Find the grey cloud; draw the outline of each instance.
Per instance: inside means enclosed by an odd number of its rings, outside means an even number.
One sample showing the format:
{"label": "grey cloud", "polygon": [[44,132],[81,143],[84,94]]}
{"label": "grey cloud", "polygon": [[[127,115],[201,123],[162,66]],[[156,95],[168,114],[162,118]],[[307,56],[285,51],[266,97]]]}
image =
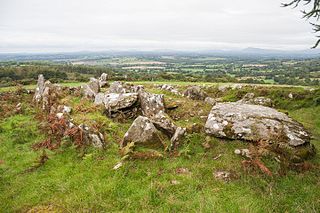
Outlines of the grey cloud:
{"label": "grey cloud", "polygon": [[299,11],[280,7],[281,0],[237,0],[233,1],[199,0],[76,0],[65,1],[61,0],[0,0],[0,52],[31,51],[66,51],[89,50],[126,49],[139,49],[143,50],[164,49],[190,50],[195,49],[231,49],[244,48],[250,46],[265,48],[286,49],[305,49],[310,47],[315,39],[308,22],[302,20]]}

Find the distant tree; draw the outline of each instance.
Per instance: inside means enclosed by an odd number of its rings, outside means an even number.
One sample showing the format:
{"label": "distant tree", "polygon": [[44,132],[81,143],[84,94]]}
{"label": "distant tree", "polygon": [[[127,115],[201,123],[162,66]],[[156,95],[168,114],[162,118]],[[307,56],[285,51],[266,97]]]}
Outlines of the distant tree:
{"label": "distant tree", "polygon": [[[313,21],[309,23],[313,26],[313,29],[315,33],[319,33],[320,31],[320,26],[319,22],[320,18],[320,0],[292,0],[291,2],[281,4],[285,7],[289,7],[292,6],[295,8],[299,6],[299,5],[303,5],[304,8],[308,7],[307,9],[303,9],[302,11],[303,15],[304,13],[303,18],[308,19],[313,19]],[[320,35],[316,35],[317,38],[319,38],[315,44],[312,48],[315,48],[319,46],[320,42]]]}

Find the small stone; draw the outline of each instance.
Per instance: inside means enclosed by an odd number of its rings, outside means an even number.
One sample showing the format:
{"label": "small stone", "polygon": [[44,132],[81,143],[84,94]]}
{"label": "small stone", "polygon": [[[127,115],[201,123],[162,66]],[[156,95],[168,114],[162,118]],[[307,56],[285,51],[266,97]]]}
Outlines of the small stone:
{"label": "small stone", "polygon": [[234,152],[235,154],[240,155],[241,154],[241,150],[240,149],[236,149]]}
{"label": "small stone", "polygon": [[169,182],[173,185],[177,185],[181,183],[180,182],[176,180],[172,180]]}
{"label": "small stone", "polygon": [[67,106],[63,106],[63,111],[61,112],[68,114],[70,114],[72,110],[72,108]]}
{"label": "small stone", "polygon": [[62,119],[64,114],[62,113],[57,113],[56,116],[58,119]]}
{"label": "small stone", "polygon": [[113,168],[113,170],[118,170],[121,166],[122,168],[123,163],[121,162],[117,163]]}
{"label": "small stone", "polygon": [[230,176],[230,172],[224,171],[216,171],[215,173],[214,171],[214,176],[215,178],[220,180],[229,181],[231,179]]}
{"label": "small stone", "polygon": [[177,174],[190,174],[191,173],[188,168],[186,168],[180,167],[182,168],[177,168],[176,171]]}
{"label": "small stone", "polygon": [[251,158],[249,149],[242,149],[241,151],[241,155],[247,157],[247,158]]}

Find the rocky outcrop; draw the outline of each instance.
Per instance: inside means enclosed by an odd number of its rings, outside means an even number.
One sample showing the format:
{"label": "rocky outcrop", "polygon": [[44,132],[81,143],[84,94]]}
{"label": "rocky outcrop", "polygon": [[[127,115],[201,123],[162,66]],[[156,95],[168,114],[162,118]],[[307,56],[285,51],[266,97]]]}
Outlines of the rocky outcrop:
{"label": "rocky outcrop", "polygon": [[134,121],[128,130],[125,134],[123,140],[121,144],[121,147],[125,147],[128,143],[134,142],[136,146],[137,145],[141,145],[149,147],[158,146],[163,146],[163,142],[161,134],[156,128],[151,120],[146,117],[140,116],[134,120]]}
{"label": "rocky outcrop", "polygon": [[62,90],[62,89],[59,85],[53,84],[49,81],[45,81],[43,75],[39,75],[38,80],[37,86],[33,99],[36,103],[41,104],[42,104],[42,109],[50,111],[52,105],[56,104],[59,94]]}
{"label": "rocky outcrop", "polygon": [[284,142],[292,146],[297,146],[310,142],[310,136],[301,124],[293,120],[283,113],[271,108],[262,106],[237,103],[219,103],[212,108],[205,126],[206,133],[218,137],[233,139],[239,139],[251,141],[259,141],[263,140],[272,141],[279,141]]}
{"label": "rocky outcrop", "polygon": [[273,103],[271,99],[270,98],[262,97],[255,97],[255,94],[253,93],[247,93],[242,99],[238,101],[238,103],[251,104],[266,106],[271,107],[273,106]]}
{"label": "rocky outcrop", "polygon": [[100,88],[104,87],[108,84],[107,79],[108,79],[108,75],[106,73],[102,73],[100,77],[99,78],[99,84]]}
{"label": "rocky outcrop", "polygon": [[90,82],[87,84],[83,86],[83,93],[85,97],[89,98],[94,99],[97,93],[99,93],[100,89],[99,80],[98,80],[94,78],[90,78]]}
{"label": "rocky outcrop", "polygon": [[205,99],[207,96],[207,94],[202,90],[200,86],[191,86],[189,87],[184,91],[183,96],[187,97],[193,100],[205,100]]}

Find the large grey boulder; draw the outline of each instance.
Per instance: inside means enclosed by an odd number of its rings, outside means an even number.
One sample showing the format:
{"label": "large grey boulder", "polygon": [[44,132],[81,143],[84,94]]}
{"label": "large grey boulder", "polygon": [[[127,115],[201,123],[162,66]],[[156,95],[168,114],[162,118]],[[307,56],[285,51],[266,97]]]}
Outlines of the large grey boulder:
{"label": "large grey boulder", "polygon": [[100,89],[99,80],[98,80],[94,78],[90,78],[90,82],[86,85],[83,86],[83,90],[84,96],[88,98],[93,98],[91,99],[95,98],[96,94],[99,93]]}
{"label": "large grey boulder", "polygon": [[160,94],[154,94],[146,92],[140,92],[139,94],[139,98],[142,111],[143,115],[147,117],[151,117],[159,113],[163,113],[165,111],[164,100],[164,95]]}
{"label": "large grey boulder", "polygon": [[140,116],[134,120],[134,121],[128,130],[125,134],[123,140],[121,144],[121,147],[125,147],[128,143],[134,142],[136,146],[137,145],[142,145],[150,147],[151,146],[156,146],[163,145],[161,134],[156,128],[151,120],[146,117]]}
{"label": "large grey boulder", "polygon": [[242,99],[238,101],[238,103],[251,104],[266,106],[271,107],[273,106],[273,103],[271,99],[270,98],[262,97],[255,97],[255,94],[253,93],[247,93]]}
{"label": "large grey boulder", "polygon": [[302,145],[310,142],[310,136],[301,124],[291,119],[287,115],[269,107],[239,103],[217,103],[212,109],[205,125],[205,130],[207,134],[222,138],[235,139],[240,139],[250,141],[270,141],[288,144],[290,146],[294,147]]}
{"label": "large grey boulder", "polygon": [[127,93],[123,94],[111,93],[110,94],[106,94],[103,100],[104,106],[105,104],[106,109],[113,111],[117,111],[123,109],[128,108],[132,106],[137,102],[138,98],[138,94],[136,93]]}
{"label": "large grey boulder", "polygon": [[207,96],[207,95],[202,89],[200,86],[191,86],[189,87],[184,91],[183,96],[187,97],[193,100],[204,100]]}
{"label": "large grey boulder", "polygon": [[103,101],[105,107],[109,117],[114,118],[118,117],[118,118],[122,117],[123,118],[133,118],[137,116],[138,110],[137,105],[138,107],[137,99],[138,101],[138,94],[136,93],[125,93],[121,94],[115,93],[111,93],[109,94],[105,94]]}
{"label": "large grey boulder", "polygon": [[171,137],[172,137],[175,132],[177,127],[170,118],[165,112],[164,100],[164,96],[159,94],[154,94],[146,92],[140,92],[139,95],[139,99],[142,112],[143,115],[147,117],[155,124],[157,128],[159,128],[165,132]]}
{"label": "large grey boulder", "polygon": [[97,93],[99,94],[96,94],[94,103],[97,105],[104,105],[108,114],[109,117],[114,118],[120,116],[118,115],[122,115],[123,118],[130,118],[134,117],[137,113],[138,109],[137,107],[138,103],[137,104],[138,98],[138,93],[105,93],[107,94],[101,93]]}

